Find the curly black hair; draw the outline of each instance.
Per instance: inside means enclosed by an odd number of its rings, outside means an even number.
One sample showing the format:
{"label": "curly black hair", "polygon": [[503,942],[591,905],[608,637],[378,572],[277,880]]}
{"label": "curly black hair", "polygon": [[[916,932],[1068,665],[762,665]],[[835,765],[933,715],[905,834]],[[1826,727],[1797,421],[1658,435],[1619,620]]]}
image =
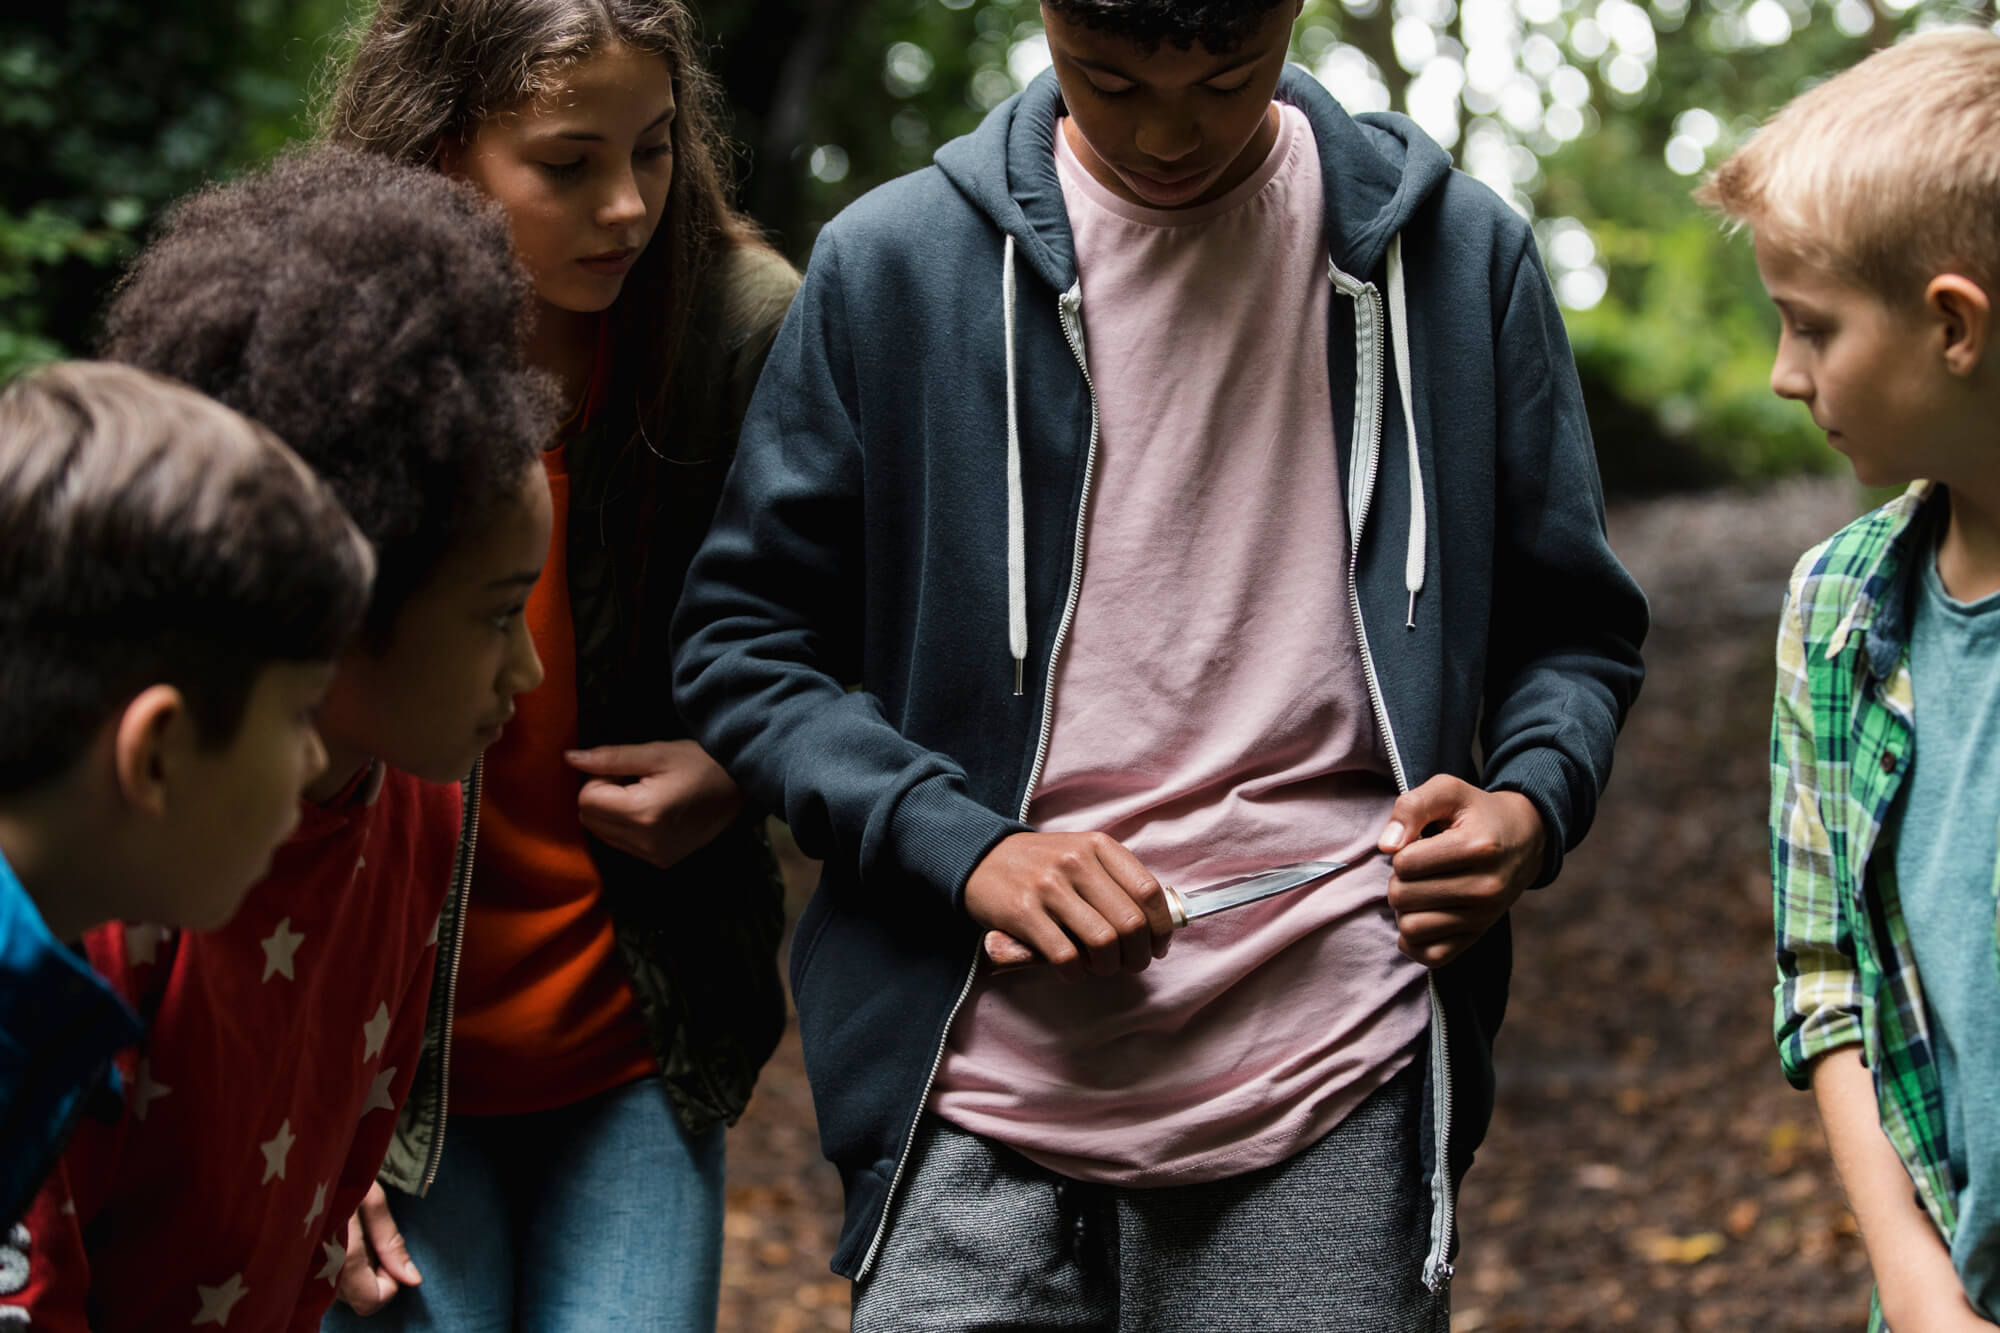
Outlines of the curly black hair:
{"label": "curly black hair", "polygon": [[379,569],[365,628],[374,643],[385,639],[403,603],[457,538],[489,518],[535,465],[553,424],[554,386],[527,365],[524,350],[531,288],[511,254],[508,228],[498,207],[438,173],[354,150],[323,147],[287,155],[257,174],[207,189],[176,205],[117,293],[106,320],[105,356],[184,381],[274,431],[326,480],[376,549]]}
{"label": "curly black hair", "polygon": [[1044,0],[1048,8],[1070,22],[1130,39],[1147,51],[1166,41],[1185,51],[1197,43],[1218,56],[1233,53],[1281,0]]}

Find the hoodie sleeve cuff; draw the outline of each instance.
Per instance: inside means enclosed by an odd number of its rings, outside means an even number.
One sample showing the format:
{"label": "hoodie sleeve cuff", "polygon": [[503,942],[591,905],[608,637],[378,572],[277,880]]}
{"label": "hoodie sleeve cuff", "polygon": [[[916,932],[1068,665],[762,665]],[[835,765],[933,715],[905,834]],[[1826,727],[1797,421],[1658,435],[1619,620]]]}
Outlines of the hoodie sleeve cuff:
{"label": "hoodie sleeve cuff", "polygon": [[[1582,827],[1572,827],[1577,821],[1578,783],[1567,760],[1554,749],[1540,749],[1520,755],[1501,772],[1489,776],[1487,791],[1515,791],[1529,800],[1541,817],[1545,833],[1544,864],[1529,888],[1542,888],[1554,880],[1560,872],[1567,851],[1581,835]],[[1581,825],[1587,828],[1589,811],[1584,811]]]}
{"label": "hoodie sleeve cuff", "polygon": [[966,795],[952,775],[937,774],[911,787],[900,799],[890,819],[887,853],[897,870],[946,894],[954,907],[963,911],[963,891],[970,874],[998,842],[1015,833],[1029,831],[1030,826],[992,811]]}

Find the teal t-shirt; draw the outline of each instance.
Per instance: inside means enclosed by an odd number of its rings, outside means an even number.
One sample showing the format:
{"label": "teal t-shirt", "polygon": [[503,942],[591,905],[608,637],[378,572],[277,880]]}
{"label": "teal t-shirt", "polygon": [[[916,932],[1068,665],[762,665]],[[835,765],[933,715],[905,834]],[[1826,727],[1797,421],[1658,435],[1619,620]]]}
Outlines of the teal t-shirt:
{"label": "teal t-shirt", "polygon": [[[52,936],[33,900],[0,854],[0,1291],[5,1291],[11,1228],[61,1151],[76,1121],[101,1087],[117,1088],[112,1055],[141,1037],[139,1021],[82,957]],[[112,1097],[109,1109],[122,1111],[122,1098]]]}
{"label": "teal t-shirt", "polygon": [[1996,937],[1996,870],[2000,870],[2000,593],[1969,604],[1950,598],[1937,575],[1934,545],[1913,598],[1909,650],[1915,702],[1916,739],[1894,854],[1896,880],[1935,1042],[1959,1221],[1951,1256],[1971,1302],[1988,1319],[2000,1317],[2000,937]]}

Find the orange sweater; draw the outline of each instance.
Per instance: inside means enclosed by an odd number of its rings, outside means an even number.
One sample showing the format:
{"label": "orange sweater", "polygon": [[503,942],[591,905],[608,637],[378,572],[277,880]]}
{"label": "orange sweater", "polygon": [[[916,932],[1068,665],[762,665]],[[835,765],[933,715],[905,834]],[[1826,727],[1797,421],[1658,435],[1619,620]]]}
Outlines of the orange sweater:
{"label": "orange sweater", "polygon": [[565,558],[569,481],[562,446],[544,453],[555,515],[548,562],[526,605],[528,624],[547,676],[539,688],[518,698],[516,715],[499,741],[488,750],[480,832],[467,915],[455,1030],[451,1110],[465,1114],[518,1114],[569,1104],[657,1070],[624,967],[616,954],[612,924],[576,808],[583,777],[563,760],[578,741],[575,645]]}

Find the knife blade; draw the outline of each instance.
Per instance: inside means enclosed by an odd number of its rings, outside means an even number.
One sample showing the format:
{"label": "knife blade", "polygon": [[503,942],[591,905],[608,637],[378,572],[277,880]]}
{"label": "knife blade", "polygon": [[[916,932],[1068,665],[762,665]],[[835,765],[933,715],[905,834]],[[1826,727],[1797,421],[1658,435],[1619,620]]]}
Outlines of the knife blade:
{"label": "knife blade", "polygon": [[1307,861],[1190,890],[1165,887],[1169,910],[1177,929],[1196,919],[1265,899],[1297,888],[1344,869],[1346,863],[1334,861]]}
{"label": "knife blade", "polygon": [[[1301,862],[1192,889],[1177,889],[1164,885],[1170,917],[1176,931],[1203,917],[1258,901],[1305,886],[1347,868],[1346,861],[1309,861]],[[984,942],[986,957],[996,968],[1009,969],[1041,961],[1032,949],[1002,931],[987,931]]]}

